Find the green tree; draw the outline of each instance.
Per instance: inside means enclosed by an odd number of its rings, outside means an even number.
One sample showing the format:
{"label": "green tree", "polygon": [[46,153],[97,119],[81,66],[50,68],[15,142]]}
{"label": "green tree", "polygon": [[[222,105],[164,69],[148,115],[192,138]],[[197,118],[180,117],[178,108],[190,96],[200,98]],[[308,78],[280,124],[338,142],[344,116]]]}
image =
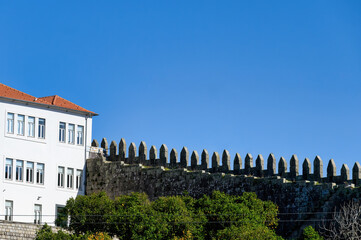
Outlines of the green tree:
{"label": "green tree", "polygon": [[304,228],[303,233],[301,239],[302,240],[323,240],[323,239],[318,233],[312,226],[307,226],[309,227]]}

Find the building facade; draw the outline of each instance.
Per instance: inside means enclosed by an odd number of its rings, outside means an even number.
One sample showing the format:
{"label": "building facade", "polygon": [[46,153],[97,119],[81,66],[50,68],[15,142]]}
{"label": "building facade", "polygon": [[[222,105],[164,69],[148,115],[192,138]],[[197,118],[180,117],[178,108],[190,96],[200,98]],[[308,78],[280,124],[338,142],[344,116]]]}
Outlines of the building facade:
{"label": "building facade", "polygon": [[58,96],[37,98],[4,85],[0,83],[0,147],[1,160],[0,169],[1,186],[0,213],[1,219],[10,221],[55,224],[56,217],[64,206],[69,198],[84,194],[85,164],[92,137],[92,117],[96,114]]}

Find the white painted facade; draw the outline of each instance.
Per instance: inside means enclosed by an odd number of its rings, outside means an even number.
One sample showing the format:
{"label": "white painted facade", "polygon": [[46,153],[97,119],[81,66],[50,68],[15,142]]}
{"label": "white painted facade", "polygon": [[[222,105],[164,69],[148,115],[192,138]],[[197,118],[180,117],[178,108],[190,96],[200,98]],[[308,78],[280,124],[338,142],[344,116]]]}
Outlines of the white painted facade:
{"label": "white painted facade", "polygon": [[[34,215],[36,211],[41,214],[40,222],[54,225],[57,210],[57,206],[64,206],[69,198],[84,194],[85,164],[92,137],[92,114],[85,112],[67,109],[49,105],[5,98],[0,97],[0,147],[0,154],[1,158],[0,171],[1,184],[0,189],[1,196],[0,201],[0,219],[8,218],[12,214],[11,221],[22,222],[33,222],[40,219]],[[60,142],[59,131],[60,122],[65,123],[65,142]],[[45,137],[39,136],[39,123],[45,118]],[[64,167],[63,186],[59,186],[59,167]],[[81,138],[77,138],[77,131],[83,127],[83,142],[81,145]],[[81,181],[77,189],[77,174],[81,172]],[[9,128],[11,124],[11,114],[13,114],[13,134]],[[69,136],[74,134],[74,143],[69,143]],[[74,132],[69,132],[70,124],[74,124]],[[41,178],[42,166],[43,168],[43,179]],[[35,125],[31,124],[35,119]],[[33,125],[35,130],[31,131]],[[78,135],[81,136],[81,130]],[[71,178],[71,169],[73,173]],[[32,163],[33,167],[31,172]]]}

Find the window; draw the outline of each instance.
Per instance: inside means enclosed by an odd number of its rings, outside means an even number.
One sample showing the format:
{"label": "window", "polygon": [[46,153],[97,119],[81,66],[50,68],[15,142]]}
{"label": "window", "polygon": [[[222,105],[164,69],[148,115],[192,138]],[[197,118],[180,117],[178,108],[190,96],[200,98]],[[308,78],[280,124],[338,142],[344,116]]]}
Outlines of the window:
{"label": "window", "polygon": [[64,187],[64,167],[58,167],[58,187]]}
{"label": "window", "polygon": [[18,119],[17,117],[18,123],[18,130],[17,134],[20,135],[24,135],[24,131],[25,117],[24,115],[19,115],[18,113]]}
{"label": "window", "polygon": [[16,178],[15,176],[16,181],[23,181],[23,161],[21,160],[16,160]]}
{"label": "window", "polygon": [[35,137],[35,117],[28,117],[28,136],[31,137]]}
{"label": "window", "polygon": [[64,122],[60,122],[59,127],[59,142],[65,142],[65,136],[66,124]]}
{"label": "window", "polygon": [[67,188],[73,188],[73,178],[74,170],[72,168],[68,168],[67,171]]}
{"label": "window", "polygon": [[12,113],[8,113],[7,116],[7,133],[9,133],[13,134],[14,132],[14,114]]}
{"label": "window", "polygon": [[67,214],[65,210],[65,206],[57,205],[56,206],[56,216],[55,225],[58,226],[63,227],[63,228],[67,226]]}
{"label": "window", "polygon": [[35,204],[34,207],[34,224],[39,224],[41,223],[42,213],[42,205],[38,204]]}
{"label": "window", "polygon": [[45,119],[41,118],[39,118],[38,123],[39,123],[38,128],[38,138],[43,138],[44,140],[45,136]]}
{"label": "window", "polygon": [[76,189],[82,190],[82,170],[77,170],[76,173]]}
{"label": "window", "polygon": [[77,129],[77,144],[79,145],[83,145],[84,128],[83,126],[82,126],[78,126]]}
{"label": "window", "polygon": [[5,220],[10,221],[14,220],[13,219],[13,201],[6,200],[5,203]]}
{"label": "window", "polygon": [[32,162],[27,162],[26,171],[26,182],[31,183],[33,183],[33,177],[34,167],[34,163]]}
{"label": "window", "polygon": [[37,164],[36,180],[37,185],[38,184],[44,184],[44,164],[38,163]]}
{"label": "window", "polygon": [[8,159],[7,157],[5,167],[5,179],[11,180],[12,178],[12,173],[13,161],[12,159]]}
{"label": "window", "polygon": [[68,129],[68,143],[74,144],[74,139],[75,125],[73,124],[69,124]]}

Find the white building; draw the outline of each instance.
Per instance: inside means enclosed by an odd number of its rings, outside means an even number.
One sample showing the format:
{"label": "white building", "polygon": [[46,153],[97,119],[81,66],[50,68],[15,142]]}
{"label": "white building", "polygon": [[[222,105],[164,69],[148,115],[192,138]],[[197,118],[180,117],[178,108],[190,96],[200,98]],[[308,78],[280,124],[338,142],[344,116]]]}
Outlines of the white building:
{"label": "white building", "polygon": [[66,203],[70,197],[75,197],[79,194],[84,194],[85,164],[92,137],[92,117],[96,114],[58,96],[36,98],[0,83],[0,153],[1,157],[0,172],[1,183],[0,190],[1,197],[0,202],[0,219],[21,222],[47,223],[53,225],[57,214]]}

